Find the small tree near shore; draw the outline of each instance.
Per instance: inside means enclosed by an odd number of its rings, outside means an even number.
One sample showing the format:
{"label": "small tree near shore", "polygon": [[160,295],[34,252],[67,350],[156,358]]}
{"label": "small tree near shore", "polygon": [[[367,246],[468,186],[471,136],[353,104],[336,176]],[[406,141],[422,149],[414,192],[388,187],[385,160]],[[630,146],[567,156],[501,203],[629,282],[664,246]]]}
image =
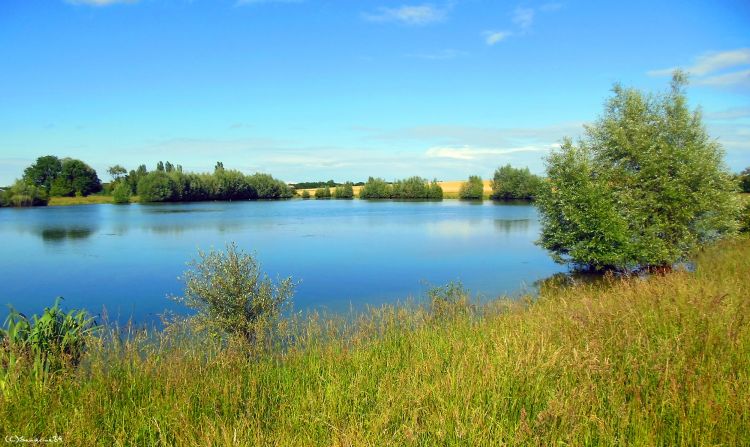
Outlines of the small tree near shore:
{"label": "small tree near shore", "polygon": [[190,268],[184,274],[185,288],[183,296],[172,298],[197,312],[192,318],[197,327],[216,335],[226,334],[240,337],[254,348],[262,348],[268,344],[278,332],[279,323],[283,312],[291,303],[295,285],[290,277],[275,283],[267,276],[261,273],[259,264],[253,256],[244,252],[233,243],[227,245],[224,252],[215,251],[199,252],[199,259],[189,264]]}
{"label": "small tree near shore", "polygon": [[614,86],[614,96],[607,101],[604,114],[593,126],[587,126],[584,138],[576,145],[569,139],[546,159],[547,178],[537,200],[542,222],[542,232],[539,244],[550,251],[556,260],[595,270],[609,269],[628,270],[647,267],[669,268],[699,246],[736,230],[738,211],[734,182],[723,162],[723,152],[719,144],[706,133],[699,111],[689,111],[685,94],[686,76],[680,71],[674,73],[670,91],[659,95],[648,95],[637,90]]}

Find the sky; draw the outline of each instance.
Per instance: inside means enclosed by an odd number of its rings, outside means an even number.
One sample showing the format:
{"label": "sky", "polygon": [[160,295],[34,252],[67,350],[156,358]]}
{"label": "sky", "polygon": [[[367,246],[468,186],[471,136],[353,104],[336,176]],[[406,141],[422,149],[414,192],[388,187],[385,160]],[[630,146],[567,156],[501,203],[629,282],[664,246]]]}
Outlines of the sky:
{"label": "sky", "polygon": [[497,166],[509,164],[544,173],[544,156],[566,136],[579,137],[585,124],[597,119],[614,82],[654,92],[668,88],[670,70],[680,66],[691,74],[690,105],[702,108],[708,132],[724,146],[728,168],[737,172],[750,165],[750,1],[598,1],[520,2],[489,0],[420,1],[348,0],[0,0],[0,185],[11,184],[36,157],[51,154],[82,159],[95,168],[106,182],[106,168],[118,163],[129,169],[166,159],[191,171],[211,171],[216,161],[247,173],[266,172],[290,182],[321,180],[361,181],[372,175],[392,179],[413,175],[454,181],[476,174],[489,179]]}

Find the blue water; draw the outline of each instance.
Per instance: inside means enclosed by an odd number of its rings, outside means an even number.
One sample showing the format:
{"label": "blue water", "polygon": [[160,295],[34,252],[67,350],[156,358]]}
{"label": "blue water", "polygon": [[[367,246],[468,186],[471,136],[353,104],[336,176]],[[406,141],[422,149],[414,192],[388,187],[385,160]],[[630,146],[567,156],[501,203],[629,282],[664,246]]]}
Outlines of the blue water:
{"label": "blue water", "polygon": [[[460,279],[469,290],[485,298],[533,291],[535,281],[564,270],[552,262],[546,252],[533,244],[540,231],[536,208],[526,205],[477,204],[450,200],[440,202],[314,201],[292,201],[139,205],[98,205],[0,210],[0,304],[10,303],[23,312],[38,313],[57,296],[64,296],[66,308],[83,307],[98,315],[105,309],[111,320],[152,323],[166,310],[183,311],[166,296],[181,293],[182,284],[178,277],[199,249],[222,248],[228,242],[236,242],[240,248],[256,254],[264,271],[273,277],[291,276],[300,282],[294,298],[295,310],[320,309],[337,312],[424,296],[428,284],[437,285]],[[6,306],[0,306],[0,318],[7,316]]]}

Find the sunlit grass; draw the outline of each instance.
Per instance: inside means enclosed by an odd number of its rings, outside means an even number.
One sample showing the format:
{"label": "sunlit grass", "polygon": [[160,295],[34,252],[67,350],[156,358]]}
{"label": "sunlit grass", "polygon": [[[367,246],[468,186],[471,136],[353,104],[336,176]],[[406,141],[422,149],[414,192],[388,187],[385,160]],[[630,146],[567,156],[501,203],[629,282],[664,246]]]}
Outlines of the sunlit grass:
{"label": "sunlit grass", "polygon": [[[102,204],[110,204],[114,203],[112,195],[90,195],[83,197],[51,197],[47,206],[62,206],[79,205]],[[130,200],[134,203],[139,201],[137,196],[131,196]]]}
{"label": "sunlit grass", "polygon": [[6,397],[0,397],[0,435],[61,435],[65,445],[319,445],[324,446],[409,445],[750,445],[750,239],[725,241],[697,255],[697,270],[642,279],[614,280],[609,285],[582,285],[570,288],[545,287],[540,299],[532,303],[500,301],[437,317],[425,308],[382,308],[352,323],[312,318],[296,325],[296,346],[286,351],[250,359],[234,346],[176,332],[152,332],[97,339],[81,366],[41,384],[22,374],[7,379]]}

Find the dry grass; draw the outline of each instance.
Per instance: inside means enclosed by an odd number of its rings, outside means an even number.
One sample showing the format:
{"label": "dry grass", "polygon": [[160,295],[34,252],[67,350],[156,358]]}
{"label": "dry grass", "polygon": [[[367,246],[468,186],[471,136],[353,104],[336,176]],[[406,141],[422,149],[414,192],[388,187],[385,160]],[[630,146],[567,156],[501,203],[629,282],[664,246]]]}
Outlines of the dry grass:
{"label": "dry grass", "polygon": [[[457,199],[459,191],[464,181],[442,181],[437,183],[443,188],[444,198],[449,199]],[[491,180],[483,180],[484,186],[484,193],[486,198],[489,198],[492,191],[491,184]],[[298,194],[301,195],[303,191],[308,191],[313,199],[315,195],[316,188],[311,189],[301,189],[297,190]],[[358,197],[362,186],[353,186],[355,197]],[[334,188],[331,188],[332,192]]]}
{"label": "dry grass", "polygon": [[23,374],[9,377],[0,401],[0,436],[15,434],[27,436],[59,434],[67,445],[145,446],[150,445],[216,446],[260,445],[380,446],[385,445],[750,445],[750,239],[724,241],[697,256],[697,271],[568,288],[545,287],[542,297],[532,304],[498,302],[438,320],[425,309],[385,308],[348,325],[325,320],[308,320],[297,327],[297,347],[251,360],[236,349],[197,337],[182,338],[170,333],[144,333],[124,341],[100,341],[79,369],[38,384]]}
{"label": "dry grass", "polygon": [[[113,204],[113,196],[101,195],[90,195],[85,197],[51,197],[47,206],[63,206],[80,205],[103,204]],[[136,196],[131,197],[131,202],[138,202],[138,197]]]}

